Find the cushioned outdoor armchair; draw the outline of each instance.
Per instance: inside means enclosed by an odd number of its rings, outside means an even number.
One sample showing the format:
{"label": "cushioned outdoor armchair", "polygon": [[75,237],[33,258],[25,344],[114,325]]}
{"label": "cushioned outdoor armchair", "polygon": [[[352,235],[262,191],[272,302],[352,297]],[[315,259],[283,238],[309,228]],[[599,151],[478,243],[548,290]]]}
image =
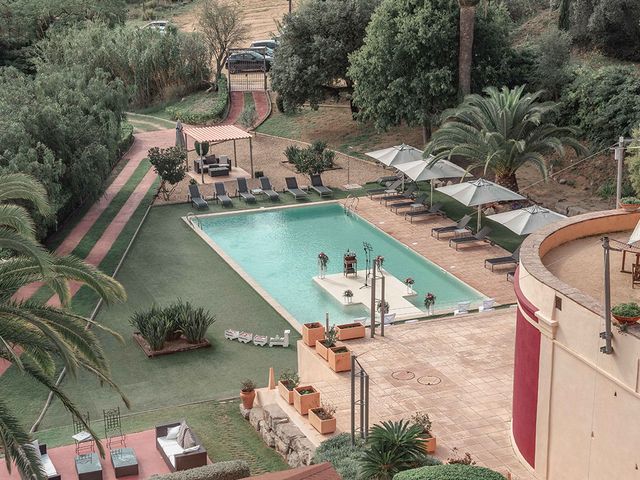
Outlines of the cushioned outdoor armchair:
{"label": "cushioned outdoor armchair", "polygon": [[[207,464],[207,451],[202,445],[201,441],[193,431],[184,422],[175,422],[155,427],[156,448],[171,471],[187,470],[193,468],[203,466]],[[189,435],[189,444],[194,443],[189,447],[183,447],[180,443],[180,438],[172,438],[171,429],[179,428],[184,424],[189,433],[183,436]]]}

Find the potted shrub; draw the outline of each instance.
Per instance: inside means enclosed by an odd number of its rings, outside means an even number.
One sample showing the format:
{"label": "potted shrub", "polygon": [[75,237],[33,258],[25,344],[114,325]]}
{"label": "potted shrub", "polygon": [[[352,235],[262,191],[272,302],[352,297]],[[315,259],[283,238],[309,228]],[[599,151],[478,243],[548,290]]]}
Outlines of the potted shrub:
{"label": "potted shrub", "polygon": [[252,409],[256,394],[255,391],[256,386],[254,382],[249,379],[245,379],[241,384],[241,391],[240,395],[244,409]]}
{"label": "potted shrub", "polygon": [[639,199],[635,197],[623,197],[622,199],[621,197],[619,204],[619,208],[621,208],[627,211],[635,211],[639,209],[640,207],[640,199]]}
{"label": "potted shrub", "polygon": [[312,386],[307,385],[305,386],[299,386],[293,389],[294,408],[302,415],[307,415],[310,408],[318,408],[320,405],[320,393]]}
{"label": "potted shrub", "polygon": [[436,448],[436,440],[435,436],[431,433],[432,423],[427,413],[416,412],[410,419],[411,423],[418,426],[422,428],[422,432],[425,439],[421,440],[422,447],[425,452],[430,454],[435,452]]}
{"label": "potted shrub", "polygon": [[341,372],[351,370],[351,351],[345,346],[336,346],[328,349],[328,356],[327,360],[331,369],[336,372]]}
{"label": "potted shrub", "polygon": [[635,302],[628,303],[619,304],[613,307],[611,311],[612,315],[618,322],[623,323],[634,323],[640,320],[640,306]]}
{"label": "potted shrub", "polygon": [[323,252],[321,252],[318,256],[319,277],[321,278],[325,278],[327,269],[327,266],[329,261],[329,257]]}
{"label": "potted shrub", "polygon": [[[378,300],[376,304],[376,310],[379,314],[380,313],[383,307],[383,303],[382,300]],[[389,313],[390,308],[390,304],[386,301],[384,303],[384,313],[387,314]]]}
{"label": "potted shrub", "polygon": [[343,296],[346,304],[351,304],[354,294],[352,290],[348,289],[343,292]]}
{"label": "potted shrub", "polygon": [[407,278],[406,278],[404,282],[407,288],[407,294],[410,294],[408,295],[415,293],[413,289],[413,286],[415,282],[413,278],[409,277]]}
{"label": "potted shrub", "polygon": [[315,345],[316,351],[324,360],[328,360],[328,349],[335,346],[337,336],[337,332],[335,326],[332,326],[330,330],[325,334],[324,339],[317,340]]}
{"label": "potted shrub", "polygon": [[290,370],[286,370],[280,375],[278,385],[278,390],[283,399],[289,403],[289,404],[293,404],[293,389],[299,385],[299,377],[297,373]]}
{"label": "potted shrub", "polygon": [[335,432],[336,428],[336,419],[334,415],[336,411],[336,407],[329,404],[323,403],[320,407],[309,409],[309,423],[320,433],[324,435]]}
{"label": "potted shrub", "polygon": [[306,345],[311,347],[315,347],[317,340],[322,340],[325,335],[325,327],[318,322],[304,323],[302,329],[303,337],[303,341]]}
{"label": "potted shrub", "polygon": [[434,294],[430,292],[425,295],[424,304],[427,309],[427,313],[431,314],[433,313],[433,308],[435,304],[436,298]]}
{"label": "potted shrub", "polygon": [[338,340],[343,341],[352,339],[363,338],[365,337],[365,327],[363,323],[359,322],[350,323],[336,326],[337,338]]}

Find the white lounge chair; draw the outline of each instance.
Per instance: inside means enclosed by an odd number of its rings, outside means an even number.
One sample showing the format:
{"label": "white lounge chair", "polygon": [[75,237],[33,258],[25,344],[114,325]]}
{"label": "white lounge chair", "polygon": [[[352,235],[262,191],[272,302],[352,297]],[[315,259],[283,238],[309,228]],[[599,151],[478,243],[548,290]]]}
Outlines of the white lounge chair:
{"label": "white lounge chair", "polygon": [[385,314],[384,317],[384,321],[385,325],[391,324],[395,321],[396,315],[396,313]]}
{"label": "white lounge chair", "polygon": [[483,312],[490,311],[494,310],[495,299],[491,298],[487,299],[485,299],[482,304],[479,308],[479,311]]}

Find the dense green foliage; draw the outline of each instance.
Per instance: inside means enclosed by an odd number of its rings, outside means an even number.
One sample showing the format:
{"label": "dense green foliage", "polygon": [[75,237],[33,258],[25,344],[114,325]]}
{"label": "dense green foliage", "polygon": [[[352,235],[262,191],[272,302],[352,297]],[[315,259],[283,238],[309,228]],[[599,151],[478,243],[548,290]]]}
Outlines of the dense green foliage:
{"label": "dense green foliage", "polygon": [[179,120],[182,122],[190,124],[205,124],[221,120],[224,118],[227,111],[229,97],[228,94],[228,80],[223,73],[218,79],[216,84],[218,88],[217,95],[214,105],[209,110],[201,111],[190,104],[185,105],[179,104],[167,108],[167,111],[173,120]]}
{"label": "dense green foliage", "polygon": [[[458,25],[459,9],[457,0],[383,0],[374,13],[367,29],[363,47],[350,56],[351,64],[348,74],[354,81],[354,103],[361,109],[358,115],[359,119],[374,122],[376,127],[382,129],[404,122],[413,125],[423,125],[428,131],[433,116],[454,104],[457,97],[458,35]],[[509,83],[508,63],[513,56],[508,45],[509,20],[507,11],[500,5],[492,3],[486,8],[487,14],[477,15],[472,74],[472,86],[476,90],[488,84]]]}
{"label": "dense green foliage", "polygon": [[187,171],[187,167],[186,163],[187,157],[187,153],[185,149],[180,147],[171,147],[164,149],[154,147],[148,150],[148,158],[161,180],[159,191],[165,200],[169,200],[178,183],[184,179]]}
{"label": "dense green foliage", "polygon": [[628,178],[633,188],[635,195],[640,196],[640,126],[632,131],[632,136],[633,140],[627,153],[625,160],[626,166],[629,174]]}
{"label": "dense green foliage", "polygon": [[335,152],[326,148],[327,146],[326,142],[320,141],[316,141],[311,145],[303,149],[295,145],[291,145],[286,148],[284,152],[286,159],[295,166],[297,172],[309,175],[320,174],[324,171],[333,167]]}
{"label": "dense green foliage", "polygon": [[545,91],[545,97],[558,101],[563,88],[571,81],[572,77],[569,67],[571,48],[571,38],[569,34],[563,31],[556,29],[551,29],[540,36],[537,42],[536,68],[532,77],[532,82],[535,89]]}
{"label": "dense green foliage", "polygon": [[293,110],[308,101],[314,109],[324,100],[329,89],[340,81],[344,81],[347,87],[351,87],[351,81],[347,74],[349,54],[361,47],[367,25],[375,8],[381,0],[311,0],[302,3],[294,14],[286,15],[279,30],[280,42],[272,71],[272,87],[278,94],[284,110]]}
{"label": "dense green foliage", "polygon": [[512,90],[504,87],[500,90],[493,87],[488,87],[485,96],[473,94],[466,97],[459,107],[443,113],[444,122],[442,126],[435,134],[425,153],[434,154],[434,161],[455,156],[471,161],[470,169],[482,168],[485,175],[487,171],[494,173],[496,182],[514,191],[519,191],[515,172],[525,164],[531,164],[538,168],[545,179],[547,174],[545,154],[555,151],[559,155],[564,156],[564,146],[569,146],[579,153],[583,153],[583,148],[575,137],[575,129],[568,127],[558,127],[549,119],[558,110],[559,104],[552,102],[539,102],[541,92],[531,94],[525,93],[523,87],[518,87]]}
{"label": "dense green foliage", "polygon": [[364,446],[364,442],[358,440],[353,447],[351,443],[351,436],[347,433],[341,433],[321,443],[315,452],[313,459],[313,463],[330,462],[343,479],[355,479],[359,478],[359,461],[362,456]]}
{"label": "dense green foliage", "polygon": [[161,33],[150,29],[139,29],[123,27],[110,28],[103,24],[87,24],[53,33],[38,45],[37,56],[39,65],[48,65],[60,68],[68,68],[74,65],[82,65],[90,71],[99,68],[110,74],[112,78],[120,78],[131,92],[131,104],[138,106],[143,106],[155,101],[173,98],[193,91],[203,86],[210,74],[207,51],[203,41],[198,35],[178,32]]}
{"label": "dense green foliage", "polygon": [[247,462],[239,460],[233,461],[219,462],[201,467],[171,473],[162,475],[153,475],[150,480],[236,480],[250,477],[250,470]]}
{"label": "dense green foliage", "polygon": [[456,464],[452,465],[447,465],[429,466],[405,471],[396,475],[392,480],[504,480],[503,475],[487,468],[477,466]]}
{"label": "dense green foliage", "polygon": [[630,66],[609,66],[594,70],[586,67],[577,69],[575,79],[563,90],[562,110],[564,123],[576,125],[588,139],[602,146],[608,146],[616,142],[619,136],[628,136],[640,120],[640,76],[635,68]]}

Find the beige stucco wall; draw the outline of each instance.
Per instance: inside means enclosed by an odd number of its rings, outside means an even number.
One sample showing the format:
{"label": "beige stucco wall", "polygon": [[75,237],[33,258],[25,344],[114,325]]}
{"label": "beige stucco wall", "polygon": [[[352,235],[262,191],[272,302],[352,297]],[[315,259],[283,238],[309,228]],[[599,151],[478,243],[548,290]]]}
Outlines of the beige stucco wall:
{"label": "beige stucco wall", "polygon": [[[573,239],[615,230],[633,229],[639,214],[627,215],[616,213],[590,219],[591,214],[568,219],[556,227],[533,235],[523,244],[519,274],[519,286],[524,296],[538,308],[537,321],[529,322],[541,331],[536,436],[536,473],[541,479],[558,480],[610,480],[640,479],[640,397],[639,393],[640,363],[640,337],[630,334],[624,334],[613,328],[613,354],[607,356],[599,351],[604,342],[598,334],[605,329],[600,299],[587,298],[577,289],[563,283],[544,268],[541,261],[541,254]],[[556,295],[562,299],[562,311],[554,308]],[[585,259],[585,269],[590,261],[601,261],[601,259]]]}

